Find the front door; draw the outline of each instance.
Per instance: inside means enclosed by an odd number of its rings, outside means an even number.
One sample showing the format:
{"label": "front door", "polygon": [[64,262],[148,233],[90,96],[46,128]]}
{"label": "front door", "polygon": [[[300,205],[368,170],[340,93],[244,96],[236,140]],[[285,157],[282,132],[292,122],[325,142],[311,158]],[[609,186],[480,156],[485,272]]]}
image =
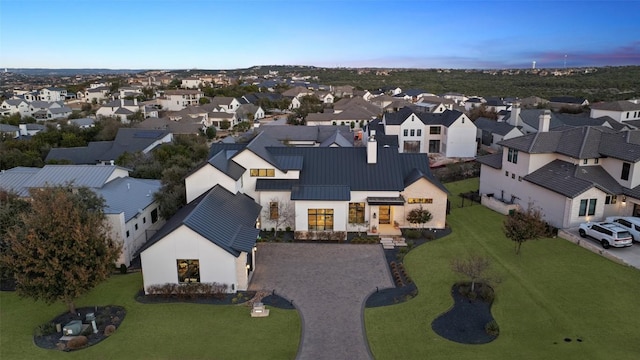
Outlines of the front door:
{"label": "front door", "polygon": [[389,224],[391,223],[390,206],[379,206],[379,224]]}

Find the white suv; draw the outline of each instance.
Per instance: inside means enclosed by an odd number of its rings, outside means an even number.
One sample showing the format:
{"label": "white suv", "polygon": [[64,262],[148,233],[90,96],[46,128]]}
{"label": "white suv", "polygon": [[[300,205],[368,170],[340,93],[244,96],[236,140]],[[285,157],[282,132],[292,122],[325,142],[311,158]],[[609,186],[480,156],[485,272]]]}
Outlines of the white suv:
{"label": "white suv", "polygon": [[615,247],[627,247],[632,245],[632,236],[627,230],[615,223],[607,222],[603,222],[599,223],[584,223],[580,224],[579,231],[580,236],[583,237],[589,236],[600,242],[603,248],[607,249],[612,246]]}
{"label": "white suv", "polygon": [[634,241],[640,242],[640,218],[636,217],[629,217],[614,216],[610,217],[607,217],[605,221],[615,223],[625,229],[632,235]]}

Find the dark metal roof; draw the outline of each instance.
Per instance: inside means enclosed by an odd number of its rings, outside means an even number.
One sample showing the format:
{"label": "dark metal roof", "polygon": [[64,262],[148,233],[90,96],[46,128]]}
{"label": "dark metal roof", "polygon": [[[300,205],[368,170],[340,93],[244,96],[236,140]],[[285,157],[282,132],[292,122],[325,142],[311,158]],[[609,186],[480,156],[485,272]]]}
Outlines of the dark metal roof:
{"label": "dark metal roof", "polygon": [[246,169],[235,162],[229,161],[228,154],[235,154],[235,151],[231,150],[229,151],[222,151],[215,155],[209,159],[208,163],[227,175],[234,180],[237,180],[241,178]]}
{"label": "dark metal roof", "polygon": [[384,122],[388,125],[400,125],[405,121],[413,114],[426,125],[441,125],[449,127],[452,124],[464,114],[456,110],[446,110],[442,113],[414,112],[410,107],[405,107],[396,112],[388,113],[384,113]]}
{"label": "dark metal roof", "polygon": [[259,231],[254,226],[262,207],[248,196],[241,193],[233,194],[218,184],[210,190],[181,209],[144,245],[140,252],[150,247],[182,225],[186,226],[234,256],[239,256],[241,252],[250,252],[255,244]]}
{"label": "dark metal roof", "polygon": [[497,154],[493,154],[482,156],[477,157],[476,160],[477,161],[482,164],[489,166],[496,169],[501,169],[502,167],[502,163],[503,153],[495,153]]}
{"label": "dark metal roof", "polygon": [[256,181],[255,191],[290,191],[294,185],[298,185],[299,182],[298,179],[278,179],[258,178]]}
{"label": "dark metal roof", "polygon": [[315,200],[338,201],[348,201],[351,199],[349,186],[343,185],[294,185],[291,190],[291,200]]}

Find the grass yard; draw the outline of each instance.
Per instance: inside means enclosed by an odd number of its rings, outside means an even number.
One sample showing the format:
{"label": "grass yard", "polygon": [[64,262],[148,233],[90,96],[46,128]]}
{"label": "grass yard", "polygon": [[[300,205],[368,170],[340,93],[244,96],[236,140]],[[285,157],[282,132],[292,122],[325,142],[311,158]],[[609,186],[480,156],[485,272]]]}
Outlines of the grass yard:
{"label": "grass yard", "polygon": [[135,301],[134,296],[141,286],[142,278],[140,273],[114,277],[77,301],[77,307],[99,305],[122,305],[127,311],[123,323],[111,337],[92,347],[69,353],[42,349],[33,344],[32,337],[34,329],[39,325],[50,320],[67,309],[60,303],[48,306],[43,303],[20,298],[14,293],[0,292],[0,359],[36,359],[40,358],[55,359],[229,359],[233,358],[256,359],[292,359],[296,355],[301,332],[301,324],[297,311],[270,308],[270,316],[266,318],[250,318],[250,308],[241,305],[231,306],[196,304],[142,304]]}
{"label": "grass yard", "polygon": [[[410,301],[393,306],[365,310],[366,331],[373,354],[376,359],[571,359],[637,359],[640,353],[640,270],[622,266],[562,239],[543,239],[525,243],[519,256],[515,255],[513,243],[504,237],[501,227],[503,216],[479,205],[462,208],[455,207],[457,194],[473,186],[475,179],[448,185],[452,195],[452,213],[447,219],[454,232],[450,236],[423,245],[411,251],[405,258],[405,267],[419,288],[419,295]],[[491,257],[493,270],[502,280],[496,288],[496,299],[493,305],[492,312],[500,327],[500,335],[495,341],[484,345],[465,345],[449,341],[437,335],[431,328],[431,322],[454,304],[450,294],[451,285],[457,280],[465,280],[451,271],[449,265],[452,258],[476,253]]]}

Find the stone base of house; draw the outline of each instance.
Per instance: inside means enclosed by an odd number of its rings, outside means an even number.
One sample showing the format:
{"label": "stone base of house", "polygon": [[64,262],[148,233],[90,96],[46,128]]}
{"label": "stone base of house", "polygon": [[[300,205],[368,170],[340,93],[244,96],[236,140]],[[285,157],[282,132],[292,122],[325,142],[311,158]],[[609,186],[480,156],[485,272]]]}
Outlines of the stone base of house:
{"label": "stone base of house", "polygon": [[516,210],[520,208],[518,204],[507,204],[500,200],[493,197],[488,196],[484,193],[481,197],[481,204],[484,206],[504,215],[508,215],[511,211]]}

